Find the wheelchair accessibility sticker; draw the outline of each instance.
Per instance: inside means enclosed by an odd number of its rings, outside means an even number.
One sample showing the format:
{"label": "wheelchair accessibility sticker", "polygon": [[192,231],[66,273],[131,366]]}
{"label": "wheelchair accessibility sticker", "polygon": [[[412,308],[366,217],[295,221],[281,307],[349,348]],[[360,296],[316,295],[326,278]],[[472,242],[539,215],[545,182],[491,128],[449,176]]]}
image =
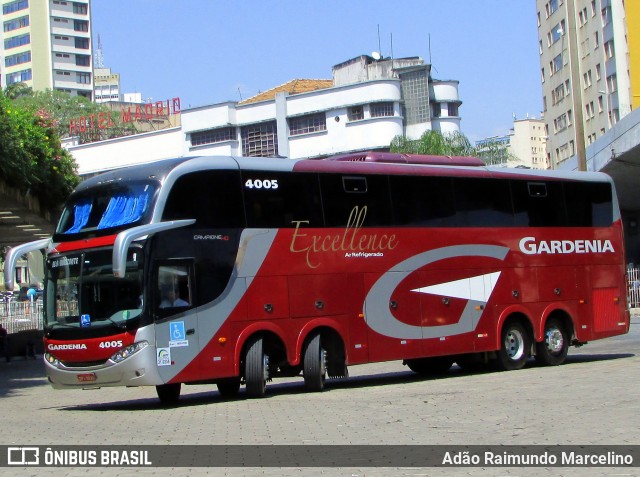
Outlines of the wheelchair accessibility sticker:
{"label": "wheelchair accessibility sticker", "polygon": [[189,342],[186,338],[185,328],[185,324],[182,320],[181,322],[174,322],[170,324],[170,332],[169,347],[182,347],[189,346]]}

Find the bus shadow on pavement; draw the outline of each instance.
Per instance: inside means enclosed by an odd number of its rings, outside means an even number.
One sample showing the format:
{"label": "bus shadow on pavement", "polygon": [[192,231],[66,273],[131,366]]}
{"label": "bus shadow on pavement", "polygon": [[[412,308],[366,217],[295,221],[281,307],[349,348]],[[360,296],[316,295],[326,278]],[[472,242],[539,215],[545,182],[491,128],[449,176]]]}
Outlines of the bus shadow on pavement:
{"label": "bus shadow on pavement", "polygon": [[[249,400],[242,389],[236,397],[227,398],[220,395],[214,385],[202,385],[203,392],[190,392],[195,386],[183,386],[183,394],[176,405],[164,405],[155,397],[127,400],[57,407],[60,411],[90,411],[97,412],[120,411],[141,411],[158,410],[208,405],[223,404],[229,402]],[[353,376],[348,378],[332,379],[327,379],[325,386],[325,392],[341,389],[353,389],[377,387],[426,381],[461,378],[476,375],[490,374],[506,376],[509,372],[500,372],[489,368],[483,371],[466,371],[455,365],[447,373],[431,375],[419,375],[409,370],[400,370],[392,372]],[[257,400],[274,398],[280,396],[290,396],[306,394],[313,395],[307,391],[301,377],[297,380],[270,382],[267,387],[267,391],[264,397]],[[562,366],[572,366],[596,362],[610,361],[636,357],[634,353],[604,353],[602,354],[590,354],[570,355]],[[542,368],[532,358],[524,369],[531,369]]]}
{"label": "bus shadow on pavement", "polygon": [[49,385],[46,377],[41,357],[36,357],[36,359],[19,357],[12,357],[11,362],[0,361],[0,398],[11,397],[21,389],[30,388],[40,386],[47,386]]}

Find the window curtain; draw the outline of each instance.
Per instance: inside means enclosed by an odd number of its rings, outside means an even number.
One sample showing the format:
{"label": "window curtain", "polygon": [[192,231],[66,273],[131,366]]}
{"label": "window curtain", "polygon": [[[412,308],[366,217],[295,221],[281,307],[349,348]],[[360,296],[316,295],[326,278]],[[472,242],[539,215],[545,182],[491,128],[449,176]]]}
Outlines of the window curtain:
{"label": "window curtain", "polygon": [[89,200],[74,205],[74,222],[72,226],[64,234],[70,234],[79,232],[87,223],[89,218],[92,207],[91,201]]}
{"label": "window curtain", "polygon": [[98,225],[97,229],[103,229],[131,223],[138,221],[143,215],[147,208],[149,197],[148,193],[144,192],[139,194],[125,195],[119,195],[112,197]]}

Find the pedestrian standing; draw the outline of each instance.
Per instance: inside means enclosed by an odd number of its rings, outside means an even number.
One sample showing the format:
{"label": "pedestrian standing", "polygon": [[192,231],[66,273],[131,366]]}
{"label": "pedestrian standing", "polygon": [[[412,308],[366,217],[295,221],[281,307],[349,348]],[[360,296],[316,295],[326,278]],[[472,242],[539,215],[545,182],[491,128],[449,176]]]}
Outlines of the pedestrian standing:
{"label": "pedestrian standing", "polygon": [[4,354],[6,362],[10,362],[9,338],[8,333],[0,322],[0,354]]}

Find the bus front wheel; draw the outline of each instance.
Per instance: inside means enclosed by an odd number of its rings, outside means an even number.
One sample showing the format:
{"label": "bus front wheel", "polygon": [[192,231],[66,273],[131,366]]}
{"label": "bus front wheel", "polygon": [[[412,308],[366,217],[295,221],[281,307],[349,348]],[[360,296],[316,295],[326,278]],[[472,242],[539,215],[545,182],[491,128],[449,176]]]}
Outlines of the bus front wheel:
{"label": "bus front wheel", "polygon": [[565,327],[559,319],[553,318],[546,322],[544,333],[544,338],[542,342],[536,344],[536,361],[542,365],[557,366],[564,362],[568,352],[569,344],[569,338]]}
{"label": "bus front wheel", "polygon": [[156,385],[156,391],[159,399],[162,404],[167,405],[174,405],[178,402],[180,394],[181,388],[181,383],[174,383],[170,384]]}
{"label": "bus front wheel", "polygon": [[256,338],[249,344],[245,358],[245,372],[246,392],[249,397],[261,397],[265,395],[266,389],[266,384],[268,377],[268,368],[269,360],[268,356],[264,351],[263,338]]}
{"label": "bus front wheel", "polygon": [[517,321],[513,321],[504,325],[502,332],[501,347],[498,353],[498,367],[502,370],[516,370],[524,367],[530,355],[531,341],[530,335],[524,325]]}

